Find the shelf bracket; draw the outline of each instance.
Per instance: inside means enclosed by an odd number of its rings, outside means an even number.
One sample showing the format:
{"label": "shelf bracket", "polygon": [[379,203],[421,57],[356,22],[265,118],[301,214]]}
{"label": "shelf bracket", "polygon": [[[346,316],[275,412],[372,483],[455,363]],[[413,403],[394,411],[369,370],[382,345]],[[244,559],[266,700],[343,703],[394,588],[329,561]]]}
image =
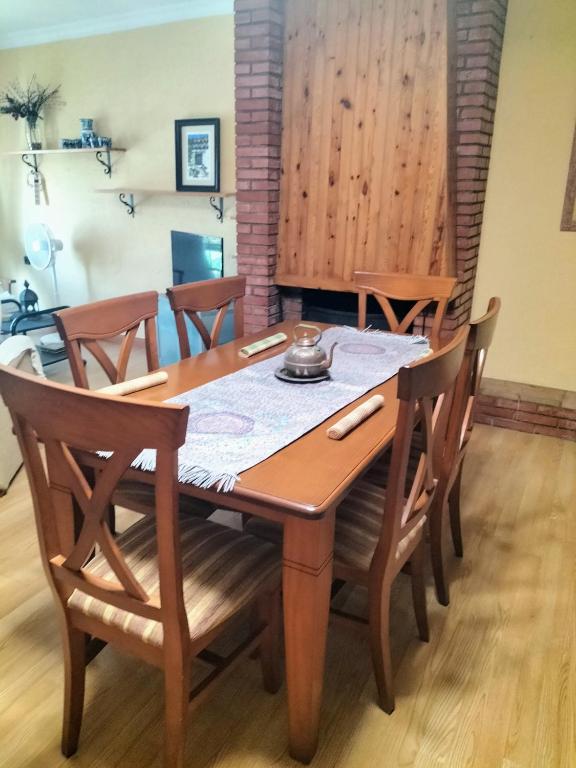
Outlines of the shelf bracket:
{"label": "shelf bracket", "polygon": [[[209,196],[209,202],[210,206],[216,211],[216,217],[219,222],[223,222],[224,204],[224,198],[220,196]],[[217,204],[216,200],[220,201]]]}
{"label": "shelf bracket", "polygon": [[37,155],[33,153],[23,153],[21,156],[22,161],[36,174],[38,173]]}
{"label": "shelf bracket", "polygon": [[[109,150],[102,150],[95,153],[96,161],[101,164],[104,168],[104,174],[110,177],[112,172],[111,154]],[[102,159],[104,154],[106,155],[106,159]]]}
{"label": "shelf bracket", "polygon": [[129,216],[134,217],[135,207],[134,200],[134,196],[132,192],[127,195],[122,191],[119,195],[119,199],[122,204],[126,207],[126,211]]}

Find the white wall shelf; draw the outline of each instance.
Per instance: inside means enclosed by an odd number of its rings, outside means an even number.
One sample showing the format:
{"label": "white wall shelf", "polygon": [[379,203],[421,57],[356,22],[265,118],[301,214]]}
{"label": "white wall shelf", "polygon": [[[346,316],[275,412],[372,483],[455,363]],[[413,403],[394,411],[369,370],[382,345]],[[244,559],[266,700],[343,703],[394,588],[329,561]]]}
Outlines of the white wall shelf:
{"label": "white wall shelf", "polygon": [[38,174],[38,156],[43,155],[71,155],[90,154],[94,155],[96,160],[104,167],[104,172],[106,176],[110,177],[112,173],[112,166],[111,157],[112,153],[120,153],[128,151],[124,148],[117,148],[91,148],[69,149],[50,149],[28,150],[19,150],[4,152],[0,153],[1,156],[19,156],[26,165],[31,168],[34,173]]}
{"label": "white wall shelf", "polygon": [[155,196],[171,196],[199,198],[207,198],[210,206],[216,211],[216,217],[219,222],[223,222],[224,208],[224,199],[235,196],[236,192],[226,192],[184,191],[156,189],[147,189],[128,187],[123,188],[101,189],[97,189],[96,192],[101,193],[116,194],[121,203],[126,207],[128,215],[134,217],[136,205],[135,199],[135,195],[140,195],[148,197]]}

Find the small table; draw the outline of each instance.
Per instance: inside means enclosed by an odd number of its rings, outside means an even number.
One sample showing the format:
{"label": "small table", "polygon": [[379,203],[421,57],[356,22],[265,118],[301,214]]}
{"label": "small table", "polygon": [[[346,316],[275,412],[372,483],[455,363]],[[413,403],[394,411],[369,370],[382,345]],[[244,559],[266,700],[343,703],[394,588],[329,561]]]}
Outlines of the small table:
{"label": "small table", "polygon": [[[29,312],[19,311],[14,313],[6,320],[2,322],[2,334],[9,334],[13,335],[21,334],[25,335],[29,332],[43,329],[51,327],[55,325],[54,320],[52,316],[54,312],[68,308],[68,304],[41,310]],[[53,352],[40,346],[39,345],[38,350],[44,367],[67,359],[67,353],[65,349],[58,350]],[[4,301],[9,304],[9,299]],[[18,303],[14,300],[14,304]]]}

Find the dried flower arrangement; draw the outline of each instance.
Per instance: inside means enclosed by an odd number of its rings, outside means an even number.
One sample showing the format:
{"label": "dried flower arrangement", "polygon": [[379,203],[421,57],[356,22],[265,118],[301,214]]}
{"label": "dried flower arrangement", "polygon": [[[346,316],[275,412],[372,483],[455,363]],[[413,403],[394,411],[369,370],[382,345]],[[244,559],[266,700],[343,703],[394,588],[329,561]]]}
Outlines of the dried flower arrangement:
{"label": "dried flower arrangement", "polygon": [[[34,74],[27,86],[23,87],[17,81],[12,83],[0,93],[0,113],[9,115],[16,120],[20,118],[25,120],[32,135],[39,119],[43,119],[41,113],[49,102],[54,102],[55,98],[59,94],[60,87],[46,87],[39,84]],[[33,146],[29,148],[39,148]]]}

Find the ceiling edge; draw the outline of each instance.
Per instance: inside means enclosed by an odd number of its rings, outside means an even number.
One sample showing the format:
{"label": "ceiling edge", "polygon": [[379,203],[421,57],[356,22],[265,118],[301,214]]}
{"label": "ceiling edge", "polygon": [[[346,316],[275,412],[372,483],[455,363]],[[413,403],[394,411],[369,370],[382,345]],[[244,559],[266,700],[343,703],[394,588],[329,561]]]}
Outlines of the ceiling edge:
{"label": "ceiling edge", "polygon": [[33,46],[70,39],[87,37],[164,24],[177,21],[221,15],[233,14],[233,0],[198,0],[194,2],[188,0],[184,2],[168,3],[159,8],[144,10],[140,9],[121,14],[112,14],[94,19],[84,19],[67,23],[28,29],[10,34],[0,34],[0,49],[7,49]]}

